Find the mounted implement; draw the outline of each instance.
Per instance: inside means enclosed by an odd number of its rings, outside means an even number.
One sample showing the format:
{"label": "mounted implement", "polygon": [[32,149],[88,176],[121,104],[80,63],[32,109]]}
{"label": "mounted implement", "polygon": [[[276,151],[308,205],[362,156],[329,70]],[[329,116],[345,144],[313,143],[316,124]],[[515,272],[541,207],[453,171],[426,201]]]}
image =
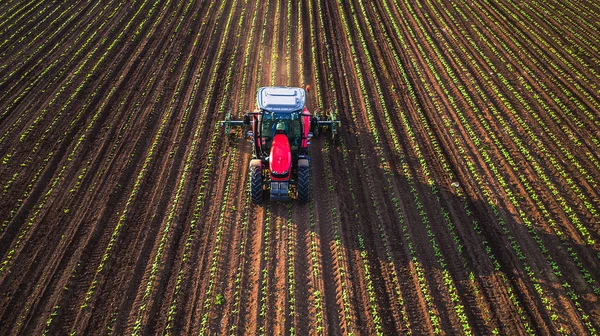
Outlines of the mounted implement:
{"label": "mounted implement", "polygon": [[253,203],[261,204],[267,192],[271,200],[285,201],[295,198],[303,202],[308,202],[310,186],[310,172],[309,165],[310,161],[308,148],[312,137],[317,136],[323,131],[329,130],[334,138],[340,123],[332,112],[323,118],[311,114],[305,106],[306,91],[301,88],[289,87],[260,87],[257,94],[257,110],[245,113],[243,120],[232,120],[229,112],[221,123],[228,135],[233,127],[244,127],[253,145],[253,157],[250,163],[250,193]]}

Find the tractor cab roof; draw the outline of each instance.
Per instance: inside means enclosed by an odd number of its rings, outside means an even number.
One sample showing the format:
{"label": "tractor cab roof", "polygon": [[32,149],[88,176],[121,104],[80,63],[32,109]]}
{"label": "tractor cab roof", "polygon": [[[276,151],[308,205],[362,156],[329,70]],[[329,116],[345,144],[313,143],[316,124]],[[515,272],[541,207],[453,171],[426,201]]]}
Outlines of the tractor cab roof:
{"label": "tractor cab roof", "polygon": [[289,113],[304,109],[306,95],[304,89],[295,87],[281,87],[260,87],[257,94],[257,104],[260,109],[279,113]]}

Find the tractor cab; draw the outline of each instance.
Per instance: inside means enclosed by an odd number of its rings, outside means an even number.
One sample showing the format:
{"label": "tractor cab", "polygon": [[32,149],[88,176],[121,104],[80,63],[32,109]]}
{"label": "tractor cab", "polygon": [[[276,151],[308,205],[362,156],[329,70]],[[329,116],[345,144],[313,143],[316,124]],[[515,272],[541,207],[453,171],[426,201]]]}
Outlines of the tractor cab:
{"label": "tractor cab", "polygon": [[[257,94],[257,105],[260,112],[258,120],[259,124],[259,133],[254,135],[260,138],[259,144],[260,150],[264,153],[269,153],[276,133],[283,133],[287,135],[291,150],[297,157],[297,153],[301,146],[302,130],[302,125],[303,121],[301,115],[304,109],[305,101],[305,92],[302,88],[280,87],[261,87]],[[310,116],[305,122],[310,123]],[[277,127],[283,128],[277,131]]]}
{"label": "tractor cab", "polygon": [[262,151],[269,152],[276,134],[285,134],[288,139],[292,151],[298,151],[300,144],[301,146],[302,128],[301,120],[299,117],[298,113],[272,113],[268,111],[262,111],[260,119],[260,144]]}

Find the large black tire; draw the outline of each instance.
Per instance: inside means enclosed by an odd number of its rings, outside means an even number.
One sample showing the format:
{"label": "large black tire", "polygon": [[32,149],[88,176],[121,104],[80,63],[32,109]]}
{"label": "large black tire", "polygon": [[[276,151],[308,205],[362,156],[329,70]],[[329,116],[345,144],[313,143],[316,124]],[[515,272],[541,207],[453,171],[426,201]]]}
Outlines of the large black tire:
{"label": "large black tire", "polygon": [[251,199],[254,204],[261,204],[263,199],[263,185],[262,168],[260,165],[256,165],[250,164],[250,187]]}
{"label": "large black tire", "polygon": [[297,182],[298,199],[300,202],[305,203],[309,202],[310,196],[310,171],[308,163],[308,160],[304,159],[300,159],[298,165],[298,184]]}

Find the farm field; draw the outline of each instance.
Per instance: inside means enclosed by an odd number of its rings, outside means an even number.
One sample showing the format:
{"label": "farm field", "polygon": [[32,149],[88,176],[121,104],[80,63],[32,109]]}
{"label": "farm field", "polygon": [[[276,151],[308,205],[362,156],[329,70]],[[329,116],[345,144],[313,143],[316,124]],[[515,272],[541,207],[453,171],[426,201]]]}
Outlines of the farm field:
{"label": "farm field", "polygon": [[[258,1],[153,0],[52,1],[6,0],[0,4],[0,334],[94,335],[99,334],[301,335],[454,334],[481,335],[596,335],[600,331],[600,3],[589,0],[476,1],[408,0],[300,0]],[[257,88],[270,85],[311,86],[306,105],[311,112],[335,111],[342,124],[336,139],[322,136],[311,143],[311,200],[308,204],[267,202],[258,207],[249,203],[248,186],[251,144],[239,134],[230,142],[219,124],[229,110],[236,118],[254,108]]]}

